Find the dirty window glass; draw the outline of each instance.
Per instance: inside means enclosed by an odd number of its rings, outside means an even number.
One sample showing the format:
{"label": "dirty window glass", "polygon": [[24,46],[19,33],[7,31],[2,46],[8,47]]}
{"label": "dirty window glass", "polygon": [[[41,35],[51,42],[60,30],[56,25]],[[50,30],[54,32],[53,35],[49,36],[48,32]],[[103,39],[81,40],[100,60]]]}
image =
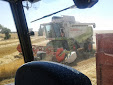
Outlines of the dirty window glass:
{"label": "dirty window glass", "polygon": [[[113,4],[112,6],[113,1],[103,0],[99,0],[99,1],[96,5],[91,8],[85,9],[79,9],[75,7],[48,17],[41,19],[44,16],[71,6],[74,4],[72,0],[42,0],[40,1],[35,3],[31,3],[26,1],[23,2],[24,11],[26,16],[27,23],[29,31],[32,35],[30,37],[35,61],[50,61],[59,63],[67,65],[72,67],[89,77],[93,85],[97,85],[96,78],[96,66],[96,59],[97,55],[94,53],[97,53],[104,52],[104,58],[99,57],[98,64],[98,69],[100,69],[101,63],[99,62],[103,59],[108,60],[110,59],[106,59],[106,56],[111,58],[112,54],[112,38],[110,33],[113,33],[113,10],[112,12]],[[11,10],[9,13],[10,8],[8,3],[6,2],[0,1],[0,12],[1,10],[0,17],[0,84],[14,83],[14,78],[17,68],[23,64],[23,60],[22,51],[20,50],[20,46],[15,27],[11,13]],[[32,21],[37,19],[41,18],[40,19],[40,20],[33,22]],[[110,65],[108,61],[105,61],[106,63]],[[107,74],[106,70],[104,70],[105,74]],[[49,30],[49,34],[48,32],[47,30]],[[99,71],[97,71],[97,75]],[[3,31],[6,30],[8,31]],[[6,33],[1,33],[4,32]],[[9,38],[11,39],[6,39]],[[105,42],[108,41],[110,42]]]}
{"label": "dirty window glass", "polygon": [[[43,0],[31,5],[33,6],[27,10],[25,7],[24,9],[26,16],[29,29],[31,27],[32,27],[34,32],[35,32],[35,35],[31,36],[32,45],[35,45],[34,49],[35,47],[34,55],[37,61],[49,61],[61,63],[72,67],[87,75],[90,78],[93,85],[97,85],[96,80],[96,57],[95,53],[98,45],[96,45],[96,39],[98,36],[96,37],[96,34],[101,34],[109,33],[113,33],[113,25],[112,27],[113,19],[113,12],[111,8],[113,8],[111,2],[112,4],[112,1],[110,2],[103,0],[99,1],[94,7],[86,9],[82,9],[72,8],[70,9],[51,16],[49,17],[38,20],[32,23],[29,23],[32,21],[54,12],[56,12],[65,8],[73,5],[74,4],[73,1],[67,0],[65,0],[65,2],[62,0],[53,1],[47,0]],[[51,33],[49,33],[46,31],[51,29],[49,28],[48,27],[48,23],[50,28],[50,24],[51,26],[53,31],[48,31]],[[52,34],[56,35],[54,37],[48,36],[48,34]],[[41,24],[42,24],[45,26],[42,31]],[[26,2],[24,2],[23,5],[26,5]],[[60,51],[59,55],[56,54]],[[41,32],[44,35],[40,35]],[[29,5],[30,6],[31,6],[30,2]],[[62,55],[65,54],[65,56]]]}
{"label": "dirty window glass", "polygon": [[[35,48],[36,49],[34,52],[35,59],[38,61],[49,61],[61,63],[72,67],[87,75],[90,78],[93,85],[97,85],[96,80],[96,57],[95,53],[97,48],[96,41],[96,34],[102,34],[109,33],[113,33],[113,28],[112,24],[113,22],[113,12],[111,8],[113,8],[111,2],[112,4],[112,1],[110,2],[104,0],[100,0],[96,5],[91,8],[86,9],[82,9],[72,8],[70,9],[51,16],[46,18],[41,19],[31,23],[31,21],[38,19],[46,15],[56,12],[65,8],[73,5],[74,4],[73,1],[67,0],[64,1],[62,0],[53,1],[49,0],[43,0],[36,3],[32,4],[32,6],[28,11],[25,7],[24,9],[26,16],[29,29],[31,27],[32,27],[34,32],[35,32],[35,35],[31,36],[32,45],[35,45],[34,49]],[[54,31],[48,31],[51,33],[49,33],[46,31],[51,29],[47,29],[49,23],[49,28],[51,24],[51,28]],[[42,24],[45,26],[42,31],[40,25]],[[48,34],[55,35],[54,37],[48,36]],[[26,1],[22,4],[26,5]],[[41,32],[44,35],[40,35]],[[29,5],[30,6],[31,6],[30,2]],[[63,55],[64,53],[65,55],[65,56]],[[59,55],[56,54],[58,53]]]}
{"label": "dirty window glass", "polygon": [[13,19],[10,7],[8,2],[0,1],[0,85],[13,84],[14,84],[14,80],[15,74],[18,68],[23,64],[24,64],[23,55],[22,57],[22,52],[20,52],[17,50],[19,43],[19,41],[15,25]]}

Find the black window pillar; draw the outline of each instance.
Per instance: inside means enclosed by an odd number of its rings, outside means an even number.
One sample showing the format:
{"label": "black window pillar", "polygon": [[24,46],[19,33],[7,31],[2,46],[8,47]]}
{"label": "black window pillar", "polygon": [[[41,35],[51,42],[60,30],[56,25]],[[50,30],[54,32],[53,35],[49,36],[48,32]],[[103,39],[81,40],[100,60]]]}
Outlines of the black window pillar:
{"label": "black window pillar", "polygon": [[10,4],[11,9],[15,23],[17,31],[21,46],[22,51],[24,58],[25,63],[29,62],[34,60],[34,58],[32,50],[31,42],[30,38],[27,24],[26,19],[24,12],[23,5],[22,6],[22,1],[21,0],[15,1],[17,0],[13,0],[9,2]]}

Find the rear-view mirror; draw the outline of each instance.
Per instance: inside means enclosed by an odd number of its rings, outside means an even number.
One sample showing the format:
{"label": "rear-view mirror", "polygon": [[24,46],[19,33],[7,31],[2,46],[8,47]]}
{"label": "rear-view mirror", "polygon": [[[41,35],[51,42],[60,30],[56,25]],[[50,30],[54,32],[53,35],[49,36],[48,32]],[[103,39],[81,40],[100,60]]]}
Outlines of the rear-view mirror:
{"label": "rear-view mirror", "polygon": [[99,0],[73,0],[77,8],[83,9],[86,8],[90,8],[95,5],[98,1]]}

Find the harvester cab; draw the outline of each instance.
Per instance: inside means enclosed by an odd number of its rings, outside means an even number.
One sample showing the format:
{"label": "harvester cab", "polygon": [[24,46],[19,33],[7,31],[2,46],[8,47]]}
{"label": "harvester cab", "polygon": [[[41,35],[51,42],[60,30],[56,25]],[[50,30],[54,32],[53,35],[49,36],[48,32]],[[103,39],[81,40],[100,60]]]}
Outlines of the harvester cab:
{"label": "harvester cab", "polygon": [[[23,65],[17,70],[15,78],[15,85],[92,85],[90,79],[86,76],[80,72],[68,66],[61,64],[53,62],[47,61],[34,61],[33,49],[32,48],[30,37],[27,24],[25,15],[22,3],[24,1],[29,1],[30,3],[34,3],[41,0],[2,0],[9,2],[13,16],[17,31],[17,32],[20,42],[22,54],[23,55],[25,64]],[[54,17],[52,18],[52,22],[40,25],[39,34],[38,33],[39,36],[45,34],[42,32],[45,32],[46,38],[52,40],[46,44],[48,45],[44,48],[47,49],[49,49],[47,47],[53,45],[54,51],[53,55],[55,55],[58,62],[60,62],[64,60],[64,58],[69,59],[67,58],[71,56],[74,57],[69,60],[65,60],[69,63],[76,59],[76,55],[75,51],[80,47],[84,47],[85,44],[87,44],[91,43],[92,45],[92,27],[88,25],[96,25],[93,23],[77,23],[74,18],[73,16],[64,16],[62,17]],[[71,8],[76,5],[76,7],[80,9],[89,8],[91,7],[99,1],[97,0],[73,0],[75,4],[75,5],[72,6],[57,12],[43,17],[39,19],[38,20],[66,10]],[[26,8],[29,9],[28,4],[28,2]],[[69,55],[68,57],[65,57],[65,55]],[[61,49],[56,49],[56,47],[60,48]],[[71,35],[71,31],[73,32]],[[88,34],[86,37],[86,33]],[[55,42],[53,41],[57,41],[57,43]],[[41,52],[45,53],[44,51]],[[32,21],[33,22],[37,20]],[[70,53],[70,56],[69,54],[67,53]],[[35,62],[30,62],[33,61]],[[71,50],[71,54],[70,52]]]}
{"label": "harvester cab", "polygon": [[45,28],[40,28],[39,29],[39,34],[41,30],[40,29],[44,29],[46,34],[46,38],[49,38],[47,39],[52,38],[58,38],[63,37],[63,33],[65,34],[68,32],[65,33],[64,32],[65,29],[69,29],[68,26],[75,23],[75,19],[74,16],[64,16],[60,17],[56,16],[53,16],[51,22],[50,23],[46,23],[42,24],[41,25],[40,27],[44,26],[43,27]]}
{"label": "harvester cab", "polygon": [[[53,20],[49,23],[47,23],[41,24],[39,29],[38,34],[39,36],[43,36],[43,33],[46,33],[46,38],[49,38],[47,39],[51,38],[56,39],[54,38],[59,38],[63,37],[68,38],[75,38],[75,37],[83,34],[84,31],[84,33],[88,30],[89,30],[88,28],[91,28],[90,30],[92,30],[93,31],[92,27],[93,28],[95,28],[95,23],[82,23],[75,21],[75,20],[74,16],[62,16],[64,17],[53,16],[52,19]],[[91,31],[92,35],[93,35],[93,34]],[[73,31],[75,32],[72,32]]]}

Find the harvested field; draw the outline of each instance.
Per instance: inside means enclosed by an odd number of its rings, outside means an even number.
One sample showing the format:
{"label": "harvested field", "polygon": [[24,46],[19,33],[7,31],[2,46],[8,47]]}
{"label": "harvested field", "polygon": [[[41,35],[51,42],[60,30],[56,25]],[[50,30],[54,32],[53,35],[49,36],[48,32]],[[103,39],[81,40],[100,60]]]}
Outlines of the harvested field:
{"label": "harvested field", "polygon": [[20,42],[19,41],[18,39],[10,39],[8,40],[3,40],[0,42],[0,46],[3,45],[14,43]]}
{"label": "harvested field", "polygon": [[[17,69],[19,68],[17,67],[20,67],[24,62],[22,58],[23,57],[19,57],[19,54],[17,50],[16,49],[16,48],[19,43],[18,39],[17,38],[17,34],[15,33],[10,35],[12,35],[12,38],[8,40],[3,40],[3,36],[5,35],[1,34],[0,35],[0,79],[3,81],[0,81],[0,85],[5,85],[3,84],[14,82],[14,78],[13,78]],[[83,55],[81,53],[80,57],[81,55],[81,59],[76,60],[76,63],[72,64],[69,65],[76,69],[88,76],[90,78],[93,85],[96,85],[96,65],[95,56],[93,55],[90,55],[90,53],[86,55],[84,52]],[[45,40],[45,37],[42,37],[32,36],[31,39],[32,44],[35,45],[41,45],[45,46],[48,41],[49,40]],[[93,39],[95,43],[96,41],[96,38],[95,37],[96,33],[101,33],[101,32],[103,33],[108,32],[113,33],[113,31],[94,31],[94,34]],[[93,46],[94,49],[96,49],[96,43]],[[94,54],[95,50],[93,53]],[[85,57],[82,57],[83,56]]]}
{"label": "harvested field", "polygon": [[17,59],[12,62],[10,62],[7,64],[0,65],[0,80],[7,79],[5,78],[10,78],[14,77],[17,69],[23,64],[24,64],[24,60],[22,59]]}
{"label": "harvested field", "polygon": [[[3,64],[5,64],[11,62],[16,59],[15,56],[19,55],[19,54],[16,48],[17,48],[17,46],[19,43],[17,39],[15,40],[11,39],[13,40],[11,40],[7,41],[9,40],[3,41],[1,41],[0,44],[0,65]],[[38,37],[34,36],[35,37],[31,37],[32,44],[35,45],[43,45],[41,46],[47,45],[45,44],[49,41],[47,40],[43,40],[46,38],[42,37]]]}
{"label": "harvested field", "polygon": [[[76,63],[78,64],[72,67],[79,71],[88,76],[92,83],[92,85],[96,85],[96,66],[95,57],[89,59]],[[14,78],[10,78],[12,79],[6,79],[0,82],[0,85],[4,85],[5,82],[5,84],[8,83],[14,82]],[[19,65],[22,65],[23,63],[23,61],[22,60],[16,61],[18,62],[14,61],[17,63],[20,63],[22,64],[18,64],[17,68],[16,69],[20,66]],[[15,66],[13,63],[14,67],[15,67]],[[13,73],[12,71],[11,73]],[[14,69],[14,68],[13,67],[13,69]]]}
{"label": "harvested field", "polygon": [[[18,43],[19,45],[19,41],[18,39],[14,39],[4,40],[1,39],[0,44],[0,82],[1,80],[0,85],[3,85],[10,82],[14,81],[14,78],[11,77],[14,77],[15,73],[18,68],[19,67],[24,63],[23,59],[19,54],[19,53],[16,48],[17,48]],[[47,45],[45,44],[49,41],[47,40],[46,42],[45,37],[41,37],[35,36],[33,37],[31,37],[31,41],[33,45],[44,45],[42,46]],[[11,78],[12,79],[7,79],[7,78]],[[12,35],[14,36],[17,34],[13,35],[15,34]],[[4,81],[1,81],[2,80]]]}
{"label": "harvested field", "polygon": [[8,78],[2,81],[0,81],[0,85],[5,85],[7,84],[12,85],[8,83],[14,82],[14,78]]}
{"label": "harvested field", "polygon": [[5,55],[9,55],[17,51],[16,47],[17,49],[17,45],[13,45],[13,46],[4,47],[0,49],[0,58],[1,58]]}
{"label": "harvested field", "polygon": [[97,85],[96,82],[96,64],[95,57],[89,59],[79,62],[78,62],[76,66],[74,66],[72,67],[86,75],[87,76],[88,76],[92,83],[92,85]]}

